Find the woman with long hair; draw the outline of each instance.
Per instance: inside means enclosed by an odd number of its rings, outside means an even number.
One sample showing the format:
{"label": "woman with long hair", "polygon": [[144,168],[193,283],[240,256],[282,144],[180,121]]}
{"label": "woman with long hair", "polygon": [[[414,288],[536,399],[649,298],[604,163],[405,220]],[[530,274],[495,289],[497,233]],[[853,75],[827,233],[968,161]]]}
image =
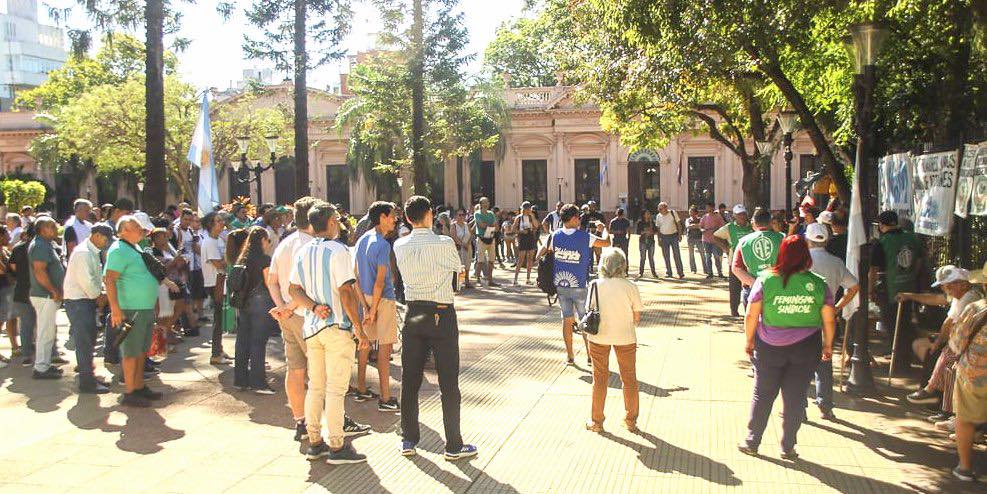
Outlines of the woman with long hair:
{"label": "woman with long hair", "polygon": [[806,241],[799,235],[791,235],[782,240],[775,268],[763,271],[751,288],[745,323],[746,350],[755,368],[755,385],[747,438],[737,447],[745,454],[756,455],[771,412],[772,405],[780,390],[784,405],[782,441],[782,458],[792,460],[798,457],[795,447],[797,433],[805,417],[808,384],[821,359],[830,361],[835,327],[834,295],[829,291],[823,278],[809,271],[813,263]]}
{"label": "woman with long hair", "polygon": [[252,389],[259,394],[271,395],[276,393],[268,384],[265,371],[266,345],[269,337],[276,329],[276,322],[269,316],[269,312],[275,305],[265,282],[271,262],[270,252],[272,244],[268,233],[264,227],[254,226],[246,230],[246,239],[240,254],[234,264],[244,266],[246,271],[245,301],[238,313],[234,363],[234,387],[241,390]]}
{"label": "woman with long hair", "polygon": [[636,231],[639,236],[639,278],[644,276],[645,261],[647,260],[654,278],[658,279],[655,269],[655,224],[650,211],[643,208],[640,218],[636,224]]}
{"label": "woman with long hair", "polygon": [[527,268],[526,283],[531,285],[531,273],[533,266],[538,243],[538,230],[540,223],[533,210],[530,202],[524,201],[521,206],[521,213],[514,219],[513,230],[517,236],[517,263],[515,267],[514,285],[518,285],[518,276],[521,269]]}
{"label": "woman with long hair", "polygon": [[170,230],[163,228],[155,228],[151,233],[151,253],[164,265],[168,279],[174,282],[179,288],[179,292],[171,292],[163,283],[159,289],[158,315],[157,323],[166,330],[171,344],[180,341],[181,328],[174,327],[179,316],[186,313],[187,307],[185,302],[187,277],[185,268],[187,264],[185,258],[177,253],[169,240],[171,235]]}

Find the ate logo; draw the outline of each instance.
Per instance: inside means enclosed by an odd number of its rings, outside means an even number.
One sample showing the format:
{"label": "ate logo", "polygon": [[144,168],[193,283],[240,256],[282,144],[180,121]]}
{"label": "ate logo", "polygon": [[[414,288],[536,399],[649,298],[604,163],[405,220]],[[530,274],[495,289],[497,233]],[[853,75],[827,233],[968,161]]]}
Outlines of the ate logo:
{"label": "ate logo", "polygon": [[762,236],[757,238],[752,242],[751,247],[752,251],[756,258],[762,261],[766,261],[771,257],[773,250],[773,242],[767,237]]}
{"label": "ate logo", "polygon": [[896,261],[899,269],[905,270],[909,270],[912,268],[914,261],[914,254],[911,248],[905,247],[900,250],[897,256]]}
{"label": "ate logo", "polygon": [[805,289],[810,292],[813,292],[815,289],[815,287],[814,283],[810,282],[807,282],[805,285]]}

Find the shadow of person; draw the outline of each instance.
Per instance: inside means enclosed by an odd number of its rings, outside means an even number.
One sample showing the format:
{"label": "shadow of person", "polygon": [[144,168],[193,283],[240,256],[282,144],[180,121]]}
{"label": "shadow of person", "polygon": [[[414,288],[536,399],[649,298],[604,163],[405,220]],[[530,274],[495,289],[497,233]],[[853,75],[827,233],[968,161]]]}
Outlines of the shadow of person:
{"label": "shadow of person", "polygon": [[121,450],[144,455],[157,453],[163,449],[161,445],[166,442],[179,439],[185,436],[185,431],[171,428],[167,426],[164,417],[153,408],[139,409],[121,407],[117,410],[127,416],[126,423],[120,428],[120,437],[115,444]]}
{"label": "shadow of person", "polygon": [[639,452],[639,461],[650,470],[667,473],[677,472],[721,485],[736,486],[743,483],[728,466],[704,456],[678,447],[666,442],[647,432],[640,431],[636,434],[650,443],[651,447],[644,446],[640,443],[628,440],[606,431],[599,434],[603,437]]}
{"label": "shadow of person", "polygon": [[794,462],[785,461],[777,458],[759,456],[758,458],[782,467],[806,473],[839,492],[877,492],[891,494],[903,494],[915,492],[913,490],[897,485],[878,480],[874,478],[841,471],[812,462],[801,459]]}
{"label": "shadow of person", "polygon": [[381,479],[367,462],[343,465],[329,465],[324,458],[310,462],[308,481],[320,485],[330,492],[367,493],[387,493],[390,492],[381,485]]}
{"label": "shadow of person", "polygon": [[33,411],[40,413],[46,413],[58,410],[61,403],[73,393],[76,383],[71,367],[64,366],[63,370],[65,373],[62,378],[55,380],[39,380],[31,378],[33,367],[28,367],[9,365],[6,369],[10,377],[10,384],[5,388],[10,392],[24,395],[27,399],[26,406]]}
{"label": "shadow of person", "polygon": [[[638,381],[639,392],[645,394],[661,398],[668,397],[675,392],[685,391],[690,388],[679,386],[672,388],[661,388],[644,382]],[[611,370],[608,380],[608,387],[612,389],[622,389],[619,373]],[[578,378],[591,385],[593,381],[592,375],[583,375]],[[590,369],[588,372],[592,372]]]}

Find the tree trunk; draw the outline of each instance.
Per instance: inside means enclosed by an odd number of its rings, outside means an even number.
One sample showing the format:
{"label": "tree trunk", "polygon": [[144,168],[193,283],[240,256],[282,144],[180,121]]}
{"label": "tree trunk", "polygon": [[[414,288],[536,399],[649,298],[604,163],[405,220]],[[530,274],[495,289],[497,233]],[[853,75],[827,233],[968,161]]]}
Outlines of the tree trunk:
{"label": "tree trunk", "polygon": [[412,127],[411,144],[415,194],[422,195],[427,194],[428,172],[424,147],[424,119],[423,115],[424,97],[424,76],[423,19],[423,0],[413,0],[412,52],[410,72],[412,88]]}
{"label": "tree trunk", "polygon": [[839,197],[843,203],[849,203],[850,191],[850,185],[832,149],[801,94],[782,71],[777,62],[769,62],[760,66],[761,70],[771,79],[780,90],[799,116],[803,127],[807,132],[817,152],[823,161],[826,171],[835,182]]}
{"label": "tree trunk", "polygon": [[307,64],[306,41],[306,0],[295,0],[294,39],[294,144],[295,166],[295,191],[297,196],[310,196],[309,173],[308,138],[307,95],[307,84],[306,80]]}
{"label": "tree trunk", "polygon": [[146,34],[145,47],[146,51],[145,68],[146,77],[145,82],[146,129],[144,181],[151,186],[147,188],[143,198],[143,207],[151,216],[164,212],[167,194],[165,155],[165,125],[163,63],[163,33],[164,11],[163,0],[147,0],[145,4]]}
{"label": "tree trunk", "polygon": [[970,63],[972,30],[972,18],[969,11],[958,2],[952,2],[951,29],[952,33],[949,33],[949,38],[956,40],[951,59],[947,95],[948,119],[945,126],[947,132],[944,143],[954,148],[962,145],[965,139],[967,118],[974,106],[971,101],[972,94],[968,89],[968,76]]}

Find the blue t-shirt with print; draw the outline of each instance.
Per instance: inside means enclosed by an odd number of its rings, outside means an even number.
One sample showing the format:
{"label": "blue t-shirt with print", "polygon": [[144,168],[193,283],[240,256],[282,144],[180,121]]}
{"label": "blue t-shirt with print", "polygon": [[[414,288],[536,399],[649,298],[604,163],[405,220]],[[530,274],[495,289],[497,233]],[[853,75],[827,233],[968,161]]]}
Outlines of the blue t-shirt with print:
{"label": "blue t-shirt with print", "polygon": [[361,290],[367,295],[372,295],[376,281],[378,266],[385,266],[386,270],[385,283],[383,294],[383,298],[393,301],[396,297],[391,274],[391,244],[374,228],[361,236],[356,245],[355,252]]}
{"label": "blue t-shirt with print", "polygon": [[558,287],[586,288],[590,265],[593,257],[590,242],[591,238],[590,234],[582,230],[571,230],[561,229],[552,234],[552,242],[554,253],[554,284]]}

